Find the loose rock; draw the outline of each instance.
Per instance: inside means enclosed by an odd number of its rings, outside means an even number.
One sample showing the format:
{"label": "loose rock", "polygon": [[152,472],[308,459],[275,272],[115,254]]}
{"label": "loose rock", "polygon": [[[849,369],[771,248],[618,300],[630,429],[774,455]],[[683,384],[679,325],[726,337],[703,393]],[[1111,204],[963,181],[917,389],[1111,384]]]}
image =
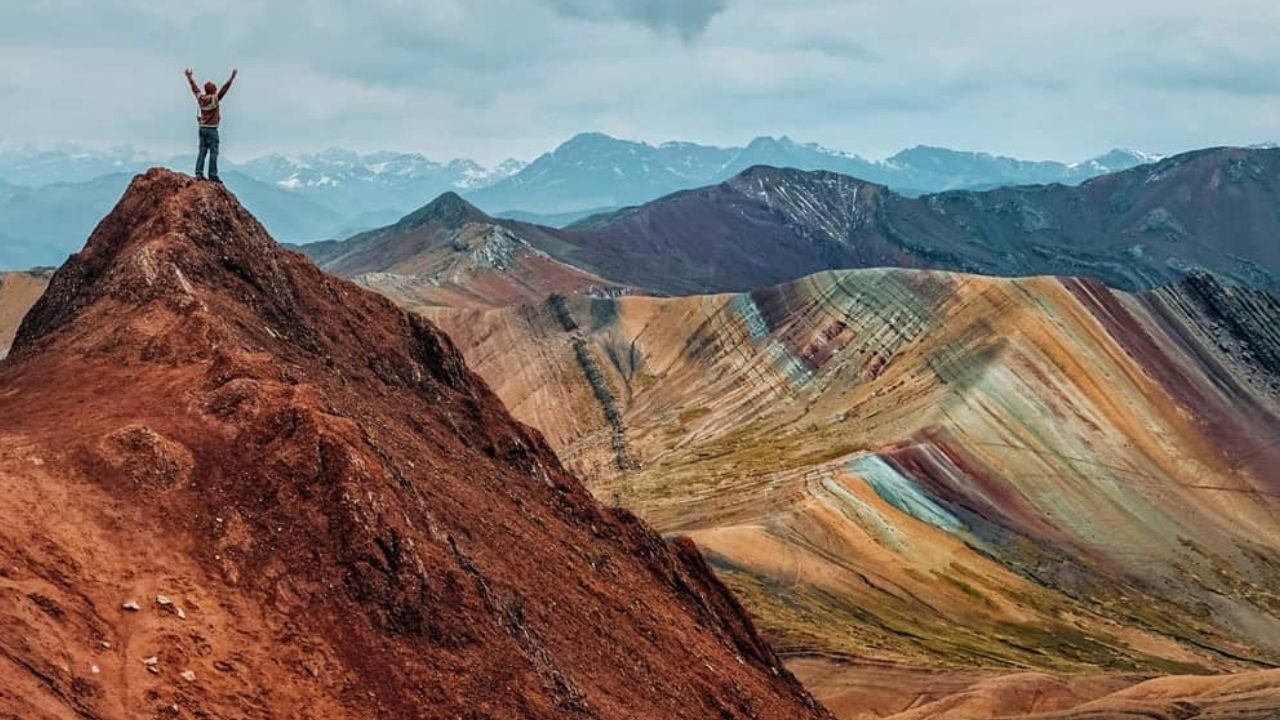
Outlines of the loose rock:
{"label": "loose rock", "polygon": [[156,599],[157,605],[168,609],[175,613],[180,619],[186,619],[185,611],[170,598],[164,595],[158,595]]}

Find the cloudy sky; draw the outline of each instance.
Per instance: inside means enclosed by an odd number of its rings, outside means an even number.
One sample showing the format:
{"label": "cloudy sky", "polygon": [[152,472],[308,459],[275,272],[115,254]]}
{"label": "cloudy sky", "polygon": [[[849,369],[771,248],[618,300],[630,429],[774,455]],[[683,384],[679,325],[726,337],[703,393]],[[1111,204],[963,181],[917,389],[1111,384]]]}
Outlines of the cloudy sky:
{"label": "cloudy sky", "polygon": [[761,134],[783,134],[876,158],[919,143],[1045,159],[1075,160],[1117,145],[1165,153],[1206,145],[1280,141],[1280,2],[1265,0],[1075,0],[1056,3],[1001,0],[315,0],[292,2],[261,0],[41,0],[0,4],[0,143],[130,145],[160,152],[184,150],[194,139],[193,102],[183,87],[183,67],[220,82],[233,65],[242,75],[225,108],[224,148],[233,159],[271,150],[302,151],[331,146],[419,151],[437,159],[466,155],[489,163],[510,156],[530,158],[582,130],[656,142],[675,138],[734,145]]}

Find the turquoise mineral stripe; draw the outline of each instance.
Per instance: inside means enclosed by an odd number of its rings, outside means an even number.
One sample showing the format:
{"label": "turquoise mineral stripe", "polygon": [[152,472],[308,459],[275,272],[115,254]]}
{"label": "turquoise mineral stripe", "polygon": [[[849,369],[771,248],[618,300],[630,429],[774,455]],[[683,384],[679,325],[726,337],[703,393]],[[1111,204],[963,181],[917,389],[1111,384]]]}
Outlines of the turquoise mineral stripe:
{"label": "turquoise mineral stripe", "polygon": [[749,294],[743,293],[733,297],[731,303],[733,309],[742,319],[752,339],[758,342],[768,338],[770,334],[770,329],[766,320],[753,299]]}
{"label": "turquoise mineral stripe", "polygon": [[793,386],[805,386],[813,380],[813,374],[806,365],[792,354],[785,343],[779,341],[774,337],[766,319],[750,294],[743,293],[733,297],[730,303],[730,309],[741,318],[753,343],[761,348],[760,353],[781,376],[785,377]]}
{"label": "turquoise mineral stripe", "polygon": [[909,478],[905,477],[878,455],[863,455],[850,460],[845,464],[849,472],[864,479],[881,498],[906,514],[953,534],[963,531],[965,527],[958,519],[916,487]]}

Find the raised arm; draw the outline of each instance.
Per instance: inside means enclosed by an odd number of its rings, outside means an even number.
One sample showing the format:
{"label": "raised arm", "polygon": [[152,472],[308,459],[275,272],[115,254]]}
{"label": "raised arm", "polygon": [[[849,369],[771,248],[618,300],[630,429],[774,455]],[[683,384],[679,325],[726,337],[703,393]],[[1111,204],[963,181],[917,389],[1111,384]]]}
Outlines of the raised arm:
{"label": "raised arm", "polygon": [[219,100],[223,99],[230,89],[233,82],[236,78],[238,73],[238,69],[233,69],[229,78],[223,85],[219,91],[218,96]]}
{"label": "raised arm", "polygon": [[200,93],[199,89],[194,80],[193,71],[189,68],[185,70],[185,75],[193,95],[198,97]]}

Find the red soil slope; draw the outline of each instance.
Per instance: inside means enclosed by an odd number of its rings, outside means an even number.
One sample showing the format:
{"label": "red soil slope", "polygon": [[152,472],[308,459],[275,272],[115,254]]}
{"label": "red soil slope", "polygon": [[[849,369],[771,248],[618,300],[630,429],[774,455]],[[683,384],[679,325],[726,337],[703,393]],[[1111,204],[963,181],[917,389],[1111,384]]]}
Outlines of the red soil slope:
{"label": "red soil slope", "polygon": [[225,189],[155,169],[139,178],[26,317],[0,377],[0,718],[827,718],[789,674],[687,540],[668,545],[630,514],[599,507],[535,432],[515,421],[436,327],[278,247]]}

